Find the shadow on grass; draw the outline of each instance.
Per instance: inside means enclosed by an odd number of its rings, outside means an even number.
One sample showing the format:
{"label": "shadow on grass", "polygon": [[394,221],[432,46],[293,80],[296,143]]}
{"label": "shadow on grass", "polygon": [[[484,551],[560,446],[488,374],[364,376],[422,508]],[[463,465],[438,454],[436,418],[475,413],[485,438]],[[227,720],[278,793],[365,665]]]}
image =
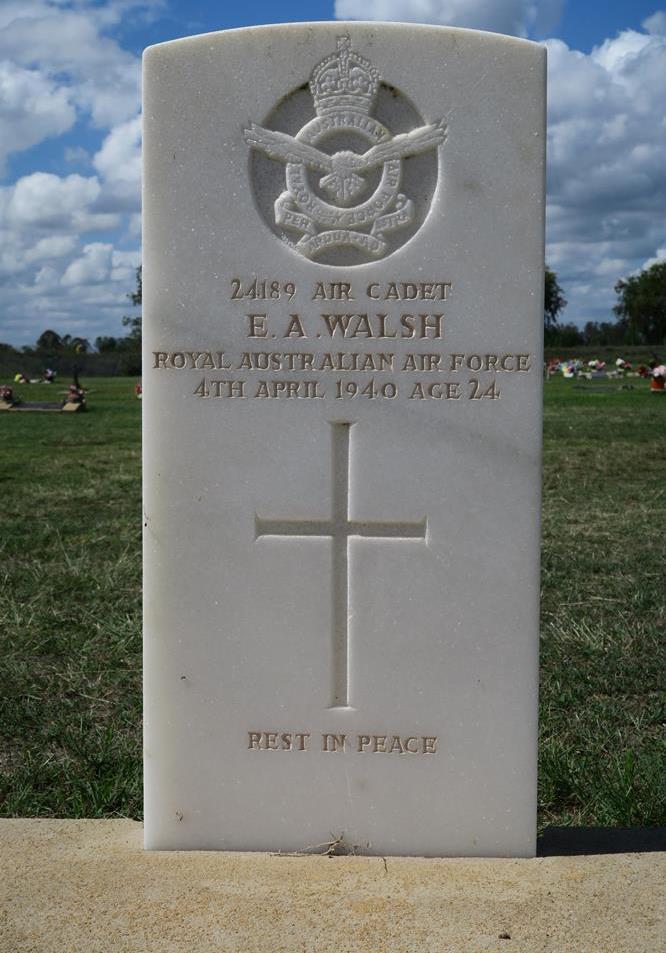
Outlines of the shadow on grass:
{"label": "shadow on grass", "polygon": [[541,857],[626,853],[666,852],[666,827],[644,828],[572,827],[548,827],[537,840],[537,855]]}

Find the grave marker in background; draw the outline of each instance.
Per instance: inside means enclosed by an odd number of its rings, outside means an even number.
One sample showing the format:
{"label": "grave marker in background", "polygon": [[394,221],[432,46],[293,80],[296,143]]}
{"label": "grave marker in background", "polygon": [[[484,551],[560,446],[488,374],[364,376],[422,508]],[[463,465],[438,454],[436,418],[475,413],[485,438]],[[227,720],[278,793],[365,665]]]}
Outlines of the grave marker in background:
{"label": "grave marker in background", "polygon": [[543,299],[544,49],[529,42],[469,31],[409,25],[337,23],[254,28],[196,37],[150,48],[145,56],[144,309],[146,847],[296,850],[338,839],[347,848],[376,854],[531,855],[535,850],[541,391]]}

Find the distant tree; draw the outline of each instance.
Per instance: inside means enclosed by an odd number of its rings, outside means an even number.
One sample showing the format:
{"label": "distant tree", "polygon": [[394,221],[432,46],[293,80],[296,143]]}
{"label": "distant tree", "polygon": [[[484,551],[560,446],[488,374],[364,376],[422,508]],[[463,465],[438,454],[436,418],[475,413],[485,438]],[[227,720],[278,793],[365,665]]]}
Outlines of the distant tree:
{"label": "distant tree", "polygon": [[[127,336],[131,341],[140,344],[141,340],[141,314],[134,316],[124,316],[122,320],[123,325],[129,328],[129,332]],[[136,287],[135,291],[127,295],[134,306],[140,306],[142,303],[142,265],[136,269]]]}
{"label": "distant tree", "polygon": [[615,322],[587,322],[583,330],[584,344],[592,346],[613,346],[633,343],[631,334],[625,320],[619,320]]}
{"label": "distant tree", "polygon": [[95,339],[94,345],[98,352],[103,353],[108,353],[118,351],[120,342],[118,338],[111,336],[100,336]]}
{"label": "distant tree", "polygon": [[76,336],[72,338],[69,345],[74,352],[80,354],[84,354],[90,351],[90,343],[88,339]]}
{"label": "distant tree", "polygon": [[626,323],[627,337],[637,344],[653,344],[660,345],[666,343],[666,260],[656,263],[638,274],[618,281],[614,287],[619,299],[613,310],[620,320]]}
{"label": "distant tree", "polygon": [[61,350],[63,347],[63,339],[58,333],[52,330],[48,329],[41,334],[37,340],[36,347],[39,350]]}
{"label": "distant tree", "polygon": [[558,316],[567,304],[563,291],[557,280],[556,273],[546,266],[545,272],[544,295],[544,310],[545,328],[553,328],[557,323]]}
{"label": "distant tree", "polygon": [[138,306],[142,305],[142,267],[141,265],[136,268],[136,290],[128,295],[133,305]]}
{"label": "distant tree", "polygon": [[607,343],[603,338],[602,325],[598,322],[588,321],[585,325],[582,332],[585,345],[597,346]]}
{"label": "distant tree", "polygon": [[574,347],[584,344],[584,335],[577,326],[572,323],[566,324],[556,324],[546,328],[544,338],[546,347],[560,347],[567,348]]}
{"label": "distant tree", "polygon": [[[123,373],[130,375],[137,375],[141,373],[141,314],[132,316],[124,316],[121,323],[130,330],[127,335],[117,340],[117,350],[122,353],[122,361]],[[135,271],[136,289],[127,296],[133,305],[139,307],[142,303],[142,267],[140,265]]]}

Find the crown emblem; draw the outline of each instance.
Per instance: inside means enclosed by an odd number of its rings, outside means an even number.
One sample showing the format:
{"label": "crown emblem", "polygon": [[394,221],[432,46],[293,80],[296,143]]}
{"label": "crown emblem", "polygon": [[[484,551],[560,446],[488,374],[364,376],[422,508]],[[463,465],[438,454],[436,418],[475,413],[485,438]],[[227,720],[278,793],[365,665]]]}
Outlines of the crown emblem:
{"label": "crown emblem", "polygon": [[[370,113],[380,87],[380,72],[365,58],[352,49],[350,35],[337,36],[337,49],[315,65],[309,83],[316,113],[295,135],[252,122],[243,131],[246,143],[272,160],[285,163],[286,188],[276,198],[274,204],[274,223],[282,229],[300,233],[301,237],[295,242],[284,233],[280,236],[304,257],[325,259],[329,253],[345,248],[362,262],[383,257],[392,249],[387,235],[414,225],[417,215],[417,206],[402,190],[403,160],[438,149],[446,139],[446,123],[441,119],[395,135],[378,119]],[[331,132],[352,139],[352,145],[338,142],[338,149],[331,141]],[[360,139],[361,151],[354,147]]]}
{"label": "crown emblem", "polygon": [[372,106],[378,89],[380,79],[378,70],[367,60],[351,48],[351,38],[347,35],[337,37],[337,51],[324,58],[314,69],[310,81],[310,87],[317,114],[322,115],[341,108],[345,108],[368,114]]}

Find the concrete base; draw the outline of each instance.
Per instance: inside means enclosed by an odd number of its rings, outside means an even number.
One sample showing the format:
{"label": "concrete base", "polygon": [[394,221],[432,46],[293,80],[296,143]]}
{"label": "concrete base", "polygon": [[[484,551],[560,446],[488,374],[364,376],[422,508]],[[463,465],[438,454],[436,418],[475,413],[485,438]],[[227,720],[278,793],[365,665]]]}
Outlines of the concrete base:
{"label": "concrete base", "polygon": [[208,950],[227,953],[384,953],[470,953],[499,950],[503,953],[641,953],[663,949],[664,932],[658,916],[665,909],[666,853],[626,854],[539,858],[535,860],[474,860],[300,856],[228,853],[147,853],[142,850],[142,825],[131,821],[9,819],[0,821],[0,952],[7,953],[197,953]]}

